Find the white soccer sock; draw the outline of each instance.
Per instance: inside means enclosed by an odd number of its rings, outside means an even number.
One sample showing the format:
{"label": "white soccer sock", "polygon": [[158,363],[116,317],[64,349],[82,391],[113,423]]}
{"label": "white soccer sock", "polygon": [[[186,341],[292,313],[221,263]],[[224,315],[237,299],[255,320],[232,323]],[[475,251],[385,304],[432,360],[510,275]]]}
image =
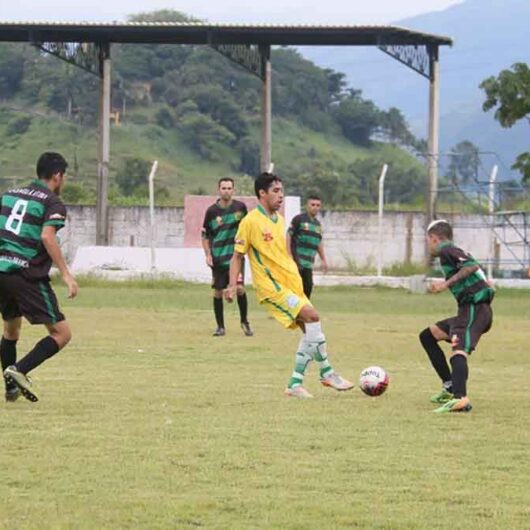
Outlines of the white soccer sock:
{"label": "white soccer sock", "polygon": [[305,350],[299,350],[309,353],[319,363],[320,373],[323,376],[331,374],[333,370],[329,361],[326,348],[326,339],[324,334],[322,331],[320,321],[312,323],[305,323]]}

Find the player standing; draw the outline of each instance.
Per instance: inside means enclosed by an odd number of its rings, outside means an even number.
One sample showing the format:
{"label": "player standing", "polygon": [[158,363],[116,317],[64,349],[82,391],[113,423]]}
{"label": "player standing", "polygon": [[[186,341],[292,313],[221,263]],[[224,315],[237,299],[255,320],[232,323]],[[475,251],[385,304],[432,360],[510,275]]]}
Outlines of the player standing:
{"label": "player standing", "polygon": [[276,175],[262,172],[255,181],[255,192],[259,202],[258,206],[243,219],[236,236],[235,251],[230,264],[230,283],[225,292],[226,299],[232,302],[237,286],[237,280],[242,269],[244,255],[248,254],[252,272],[253,283],[260,303],[264,305],[274,318],[287,328],[294,329],[300,327],[304,333],[301,339],[296,353],[294,370],[285,391],[285,395],[300,398],[311,398],[312,396],[303,386],[304,373],[310,361],[315,360],[320,364],[320,380],[323,385],[338,390],[350,390],[354,385],[335,373],[329,361],[326,349],[326,339],[321,327],[319,314],[305,295],[296,264],[287,252],[284,221],[278,212],[283,202],[284,193],[281,179]]}
{"label": "player standing", "polygon": [[[230,178],[221,178],[218,183],[219,199],[206,210],[202,230],[202,245],[205,253],[207,265],[212,269],[213,304],[217,328],[213,334],[215,336],[225,336],[225,330],[223,300],[223,290],[229,285],[229,266],[234,250],[234,239],[240,222],[247,214],[247,208],[245,204],[232,198],[235,190],[234,185],[234,180]],[[241,273],[237,279],[237,298],[240,315],[241,328],[246,336],[252,336],[253,332],[247,319],[248,307],[247,297],[244,287],[244,268],[242,268]]]}
{"label": "player standing", "polygon": [[322,226],[317,216],[321,209],[322,203],[320,197],[312,194],[308,199],[306,205],[306,212],[296,215],[292,220],[287,235],[287,249],[297,264],[303,284],[303,289],[306,296],[310,299],[313,286],[313,268],[316,254],[318,253],[322,261],[322,269],[325,274],[327,271],[327,262],[324,251],[324,246],[322,242]]}
{"label": "player standing", "polygon": [[[76,297],[78,287],[66,264],[56,237],[56,232],[64,226],[66,218],[66,209],[59,197],[64,184],[67,164],[61,154],[48,152],[41,155],[37,163],[37,179],[25,186],[11,189],[2,195],[0,218],[0,308],[4,322],[3,336],[0,345],[0,356],[6,387],[6,401],[15,401],[21,393],[27,400],[34,401],[38,399],[26,374],[54,355],[71,340],[70,328],[59,308],[55,294],[50,284],[49,271],[53,261],[67,286],[69,297]],[[17,362],[16,344],[20,335],[22,315],[32,324],[44,324],[50,334],[39,341],[27,355]]]}
{"label": "player standing", "polygon": [[[430,291],[437,293],[450,289],[458,304],[457,316],[440,321],[423,330],[419,335],[420,341],[443,385],[442,391],[431,397],[431,402],[441,404],[434,412],[438,413],[459,412],[469,412],[472,407],[467,394],[466,385],[468,377],[468,357],[475,348],[482,334],[488,332],[492,324],[492,314],[491,303],[494,297],[494,291],[487,281],[484,273],[477,262],[471,255],[454,245],[452,226],[446,220],[435,220],[427,227],[427,239],[429,250],[432,256],[438,256],[445,276],[445,281],[433,283]],[[450,357],[451,371],[443,351],[438,344],[439,341],[451,342],[452,350]]]}

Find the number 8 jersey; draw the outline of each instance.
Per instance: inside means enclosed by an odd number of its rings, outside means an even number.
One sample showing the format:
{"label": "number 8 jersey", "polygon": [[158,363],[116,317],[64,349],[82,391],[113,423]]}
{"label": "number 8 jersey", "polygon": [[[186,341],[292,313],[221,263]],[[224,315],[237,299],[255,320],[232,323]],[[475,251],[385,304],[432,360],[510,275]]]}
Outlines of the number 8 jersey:
{"label": "number 8 jersey", "polygon": [[0,223],[0,272],[7,273],[19,271],[27,278],[37,280],[47,278],[52,262],[41,240],[41,234],[44,226],[55,226],[57,231],[64,226],[66,218],[66,209],[60,198],[45,185],[44,181],[34,180],[27,186],[10,189],[1,196]]}

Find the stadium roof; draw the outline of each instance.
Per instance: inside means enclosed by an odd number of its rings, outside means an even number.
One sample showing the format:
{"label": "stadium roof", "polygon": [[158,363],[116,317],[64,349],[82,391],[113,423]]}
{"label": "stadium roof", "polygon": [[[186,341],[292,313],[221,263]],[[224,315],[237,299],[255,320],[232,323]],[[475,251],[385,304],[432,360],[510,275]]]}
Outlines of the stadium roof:
{"label": "stadium roof", "polygon": [[154,23],[137,22],[117,23],[65,22],[29,22],[0,22],[0,41],[9,42],[86,42],[174,44],[242,44],[285,45],[426,45],[452,45],[452,38],[408,29],[397,26],[325,25],[276,25],[187,23],[160,22]]}

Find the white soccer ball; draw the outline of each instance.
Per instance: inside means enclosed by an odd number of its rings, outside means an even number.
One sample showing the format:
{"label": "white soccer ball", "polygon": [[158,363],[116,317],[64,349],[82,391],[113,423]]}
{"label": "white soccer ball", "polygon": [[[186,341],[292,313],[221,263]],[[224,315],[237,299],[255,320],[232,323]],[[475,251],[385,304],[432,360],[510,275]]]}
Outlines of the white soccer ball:
{"label": "white soccer ball", "polygon": [[378,366],[372,366],[363,370],[360,375],[359,385],[361,390],[366,394],[370,396],[379,396],[385,392],[389,383],[389,377],[384,369]]}

